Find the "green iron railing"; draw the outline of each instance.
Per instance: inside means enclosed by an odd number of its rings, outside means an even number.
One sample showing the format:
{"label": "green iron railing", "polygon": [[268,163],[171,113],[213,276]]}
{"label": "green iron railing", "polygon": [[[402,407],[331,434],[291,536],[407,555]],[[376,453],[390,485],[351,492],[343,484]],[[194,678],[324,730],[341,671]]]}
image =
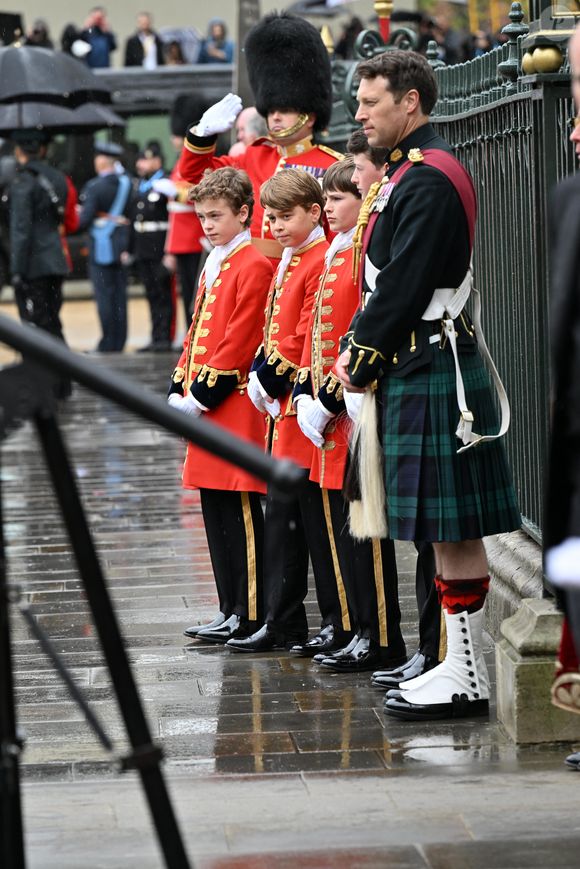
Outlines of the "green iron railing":
{"label": "green iron railing", "polygon": [[436,69],[440,96],[432,118],[438,131],[450,144],[475,181],[479,209],[475,245],[475,278],[484,300],[484,330],[510,399],[513,423],[506,439],[526,531],[540,543],[541,539],[544,471],[549,424],[549,387],[548,309],[549,287],[548,239],[548,200],[551,187],[575,169],[574,151],[569,141],[573,108],[570,96],[570,76],[565,63],[557,73],[523,76],[521,65],[527,31],[519,2],[511,5],[508,44],[468,63]]}

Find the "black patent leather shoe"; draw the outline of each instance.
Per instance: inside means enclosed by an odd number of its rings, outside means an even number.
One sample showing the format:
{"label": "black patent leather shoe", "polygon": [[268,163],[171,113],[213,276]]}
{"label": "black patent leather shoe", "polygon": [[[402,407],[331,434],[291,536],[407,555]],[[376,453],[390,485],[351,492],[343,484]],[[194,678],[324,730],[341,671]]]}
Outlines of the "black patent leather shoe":
{"label": "black patent leather shoe", "polygon": [[337,672],[362,672],[374,669],[380,662],[380,648],[373,645],[370,639],[365,638],[361,638],[351,652],[340,657],[327,657],[321,662],[321,666],[325,667]]}
{"label": "black patent leather shoe", "polygon": [[246,637],[233,637],[226,642],[226,647],[232,651],[239,652],[265,652],[274,649],[285,649],[285,644],[278,634],[274,631],[266,624],[256,632]]}
{"label": "black patent leather shoe", "polygon": [[580,752],[576,752],[566,757],[565,761],[565,765],[572,769],[576,770],[580,770]]}
{"label": "black patent leather shoe", "polygon": [[331,624],[324,627],[313,637],[305,643],[292,645],[289,650],[291,654],[306,657],[312,657],[319,652],[326,655],[342,648],[349,642],[350,635],[341,629]]}
{"label": "black patent leather shoe", "polygon": [[226,619],[225,615],[220,612],[211,622],[201,625],[196,625],[189,627],[184,630],[184,635],[190,638],[197,638],[198,632],[216,628],[224,623]]}
{"label": "black patent leather shoe", "polygon": [[220,625],[214,628],[210,628],[197,632],[197,639],[207,642],[224,644],[229,640],[235,637],[243,636],[247,636],[248,632],[248,621],[237,615],[232,615]]}
{"label": "black patent leather shoe", "polygon": [[384,710],[387,715],[403,720],[422,721],[452,719],[486,716],[489,714],[489,700],[468,700],[466,694],[453,694],[451,702],[438,704],[414,704],[406,700],[403,694],[398,698],[394,697],[386,701]]}
{"label": "black patent leather shoe", "polygon": [[327,652],[317,652],[313,657],[313,661],[318,664],[321,664],[323,660],[329,657],[332,658],[339,658],[351,652],[356,646],[360,639],[358,635],[354,635],[350,642],[342,648],[340,648],[335,651],[329,653]]}
{"label": "black patent leather shoe", "polygon": [[382,690],[387,690],[396,688],[405,681],[416,677],[434,668],[439,662],[436,658],[417,652],[406,664],[401,667],[387,670],[380,670],[373,673],[371,680],[372,685]]}

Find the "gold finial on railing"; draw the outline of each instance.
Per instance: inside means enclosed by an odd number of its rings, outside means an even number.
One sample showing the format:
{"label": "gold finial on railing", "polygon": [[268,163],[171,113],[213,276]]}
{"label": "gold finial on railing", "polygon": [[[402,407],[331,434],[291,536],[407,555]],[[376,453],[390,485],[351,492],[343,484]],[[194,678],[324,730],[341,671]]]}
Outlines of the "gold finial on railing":
{"label": "gold finial on railing", "polygon": [[393,0],[375,0],[374,4],[374,8],[379,20],[379,31],[384,42],[387,43],[390,35],[390,19],[394,5]]}

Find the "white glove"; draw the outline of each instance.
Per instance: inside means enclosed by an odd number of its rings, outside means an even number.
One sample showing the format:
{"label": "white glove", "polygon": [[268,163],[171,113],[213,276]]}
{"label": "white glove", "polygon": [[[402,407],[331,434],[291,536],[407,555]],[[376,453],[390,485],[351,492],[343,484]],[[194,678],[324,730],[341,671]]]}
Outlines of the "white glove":
{"label": "white glove", "polygon": [[276,419],[281,413],[281,408],[280,403],[277,398],[272,400],[265,400],[265,408],[272,418]]}
{"label": "white glove", "polygon": [[260,413],[264,413],[268,412],[266,405],[266,398],[269,398],[265,392],[258,378],[256,370],[249,373],[248,386],[248,396],[256,408]]}
{"label": "white glove", "polygon": [[363,398],[365,393],[351,392],[345,389],[344,390],[343,395],[348,416],[355,424],[359,417]]}
{"label": "white glove", "polygon": [[295,402],[296,407],[298,424],[302,432],[316,447],[321,448],[324,443],[324,436],[312,426],[308,419],[309,410],[315,403],[313,398],[308,395],[300,395]]}
{"label": "white glove", "polygon": [[199,417],[205,408],[204,408],[198,403],[189,391],[184,397],[180,396],[176,393],[171,393],[168,397],[168,402],[170,406],[189,416],[195,417]]}
{"label": "white glove", "polygon": [[322,435],[329,422],[335,415],[335,414],[327,409],[318,398],[308,405],[306,412],[306,420],[312,427]]}
{"label": "white glove", "polygon": [[204,137],[225,132],[233,128],[236,119],[242,108],[242,102],[240,97],[229,92],[222,100],[212,106],[203,114],[201,119],[192,131],[196,136]]}
{"label": "white glove", "polygon": [[160,178],[152,182],[152,188],[157,192],[169,198],[173,198],[177,192],[177,187],[171,179],[167,178]]}

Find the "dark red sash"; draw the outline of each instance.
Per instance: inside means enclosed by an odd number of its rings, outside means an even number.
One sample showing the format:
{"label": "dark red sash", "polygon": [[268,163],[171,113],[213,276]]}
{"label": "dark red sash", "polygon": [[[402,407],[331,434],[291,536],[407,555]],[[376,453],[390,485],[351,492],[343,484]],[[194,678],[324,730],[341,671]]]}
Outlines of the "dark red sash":
{"label": "dark red sash", "polygon": [[[467,220],[470,244],[470,249],[473,248],[477,210],[476,195],[472,180],[468,172],[458,160],[448,152],[437,149],[427,149],[421,152],[424,158],[423,163],[437,169],[443,173],[453,185],[462,203]],[[374,226],[381,212],[372,212],[364,234],[360,270],[361,292],[363,287],[365,258]],[[391,184],[397,184],[411,167],[416,164],[408,160],[388,179]]]}

